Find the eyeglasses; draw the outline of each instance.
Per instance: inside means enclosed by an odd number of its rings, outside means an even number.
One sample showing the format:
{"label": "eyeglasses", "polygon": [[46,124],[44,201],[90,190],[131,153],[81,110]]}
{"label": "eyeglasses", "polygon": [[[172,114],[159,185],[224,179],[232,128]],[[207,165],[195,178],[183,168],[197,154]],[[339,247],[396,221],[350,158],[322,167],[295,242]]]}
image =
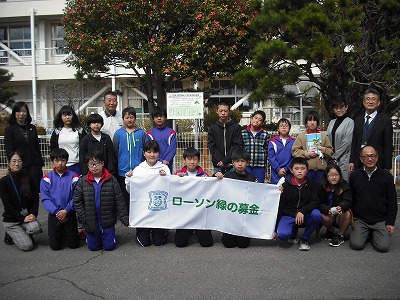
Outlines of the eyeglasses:
{"label": "eyeglasses", "polygon": [[327,174],[327,177],[332,178],[338,178],[341,176],[338,174]]}
{"label": "eyeglasses", "polygon": [[369,159],[370,158],[374,159],[379,155],[375,154],[369,154],[371,155],[366,155],[360,156],[360,158],[365,159]]}
{"label": "eyeglasses", "polygon": [[19,160],[14,159],[9,162],[13,164],[20,163],[21,164],[23,162],[20,158]]}
{"label": "eyeglasses", "polygon": [[92,168],[102,165],[104,162],[97,162],[93,163],[88,163],[88,166]]}

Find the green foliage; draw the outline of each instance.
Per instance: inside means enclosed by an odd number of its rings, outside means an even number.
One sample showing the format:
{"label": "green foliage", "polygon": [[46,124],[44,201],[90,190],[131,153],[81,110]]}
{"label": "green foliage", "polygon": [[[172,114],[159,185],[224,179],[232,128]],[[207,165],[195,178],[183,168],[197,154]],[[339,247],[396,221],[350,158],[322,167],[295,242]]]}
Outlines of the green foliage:
{"label": "green foliage", "polygon": [[252,0],[235,1],[227,0],[210,1],[190,0],[162,0],[152,1],[138,0],[134,1],[122,0],[72,0],[67,2],[62,19],[67,47],[75,56],[68,62],[77,68],[79,76],[94,74],[98,72],[109,72],[109,65],[123,66],[128,69],[132,69],[141,81],[142,85],[151,104],[154,103],[153,89],[157,90],[157,103],[165,109],[165,93],[170,90],[173,80],[191,77],[195,80],[211,80],[216,76],[232,75],[248,58],[250,32],[249,25],[256,12],[252,6]]}
{"label": "green foliage", "polygon": [[9,81],[10,81],[13,76],[14,75],[7,70],[2,68],[0,68],[0,103],[5,105],[6,106],[12,106],[13,102],[14,102],[12,97],[18,94],[18,92],[17,91],[10,88],[3,86]]}
{"label": "green foliage", "polygon": [[[204,131],[208,131],[209,126],[218,121],[218,116],[216,110],[217,110],[215,106],[214,106],[204,113]],[[231,110],[229,113],[230,118],[236,122],[237,123],[239,123],[242,117],[242,112],[236,109],[235,110]]]}
{"label": "green foliage", "polygon": [[[328,110],[332,101],[339,100],[348,100],[350,113],[357,114],[362,106],[362,93],[368,87],[374,87],[382,93],[383,106],[388,114],[395,109],[388,105],[389,99],[400,92],[400,69],[398,65],[400,58],[400,38],[398,30],[400,26],[400,17],[397,13],[400,9],[400,2],[391,0],[376,1],[360,0],[356,1],[344,0],[310,1],[288,0],[277,0],[263,1],[259,0],[260,14],[252,21],[253,30],[258,34],[254,35],[251,67],[243,69],[236,74],[235,79],[239,84],[249,84],[253,90],[252,99],[259,99],[272,94],[280,101],[279,105],[286,105],[284,85],[294,85],[301,80],[308,80],[318,85],[325,106]],[[315,73],[319,68],[320,74]]]}

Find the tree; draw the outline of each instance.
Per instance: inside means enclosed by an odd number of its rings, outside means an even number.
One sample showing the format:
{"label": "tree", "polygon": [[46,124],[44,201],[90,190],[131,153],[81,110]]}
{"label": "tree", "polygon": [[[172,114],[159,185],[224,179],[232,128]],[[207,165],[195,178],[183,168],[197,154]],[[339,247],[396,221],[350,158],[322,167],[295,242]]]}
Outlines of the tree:
{"label": "tree", "polygon": [[193,81],[210,80],[216,76],[233,75],[245,61],[250,48],[248,42],[250,35],[249,26],[255,12],[251,5],[251,0],[236,1],[222,0],[203,1],[197,0],[134,0],[72,0],[67,2],[62,20],[65,31],[66,46],[75,56],[69,63],[77,68],[78,73],[92,75],[102,71],[110,74],[110,65],[123,66],[134,71],[139,79],[151,105],[156,101],[152,89],[156,89],[157,104],[165,108],[166,92],[170,90],[173,81],[191,77]]}
{"label": "tree", "polygon": [[0,68],[0,103],[5,105],[6,106],[10,106],[13,104],[14,100],[13,101],[13,96],[17,95],[19,93],[11,88],[3,86],[9,81],[10,81],[13,76],[14,75],[7,70],[2,68]]}
{"label": "tree", "polygon": [[[287,95],[283,86],[296,83],[300,80],[308,80],[318,85],[319,92],[328,111],[333,100],[344,99],[348,101],[352,116],[358,114],[362,107],[362,93],[368,87],[374,87],[381,92],[384,111],[388,113],[394,108],[388,104],[390,99],[400,91],[400,70],[399,65],[400,57],[400,16],[396,13],[400,8],[399,1],[390,0],[374,1],[328,0],[322,1],[286,0],[259,1],[260,13],[252,22],[258,40],[252,52],[252,65],[238,72],[234,78],[240,83],[249,83],[254,92],[252,97],[258,98],[273,94],[287,100],[291,95]],[[282,106],[287,102],[281,101]]]}

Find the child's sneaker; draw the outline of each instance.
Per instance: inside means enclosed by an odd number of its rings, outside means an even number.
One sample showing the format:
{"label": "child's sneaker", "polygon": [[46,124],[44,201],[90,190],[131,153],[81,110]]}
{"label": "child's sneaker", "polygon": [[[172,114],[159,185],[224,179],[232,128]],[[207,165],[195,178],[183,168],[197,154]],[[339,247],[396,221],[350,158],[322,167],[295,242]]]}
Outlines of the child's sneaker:
{"label": "child's sneaker", "polygon": [[338,247],[342,244],[344,243],[344,237],[338,234],[329,244],[330,246],[334,247]]}
{"label": "child's sneaker", "polygon": [[330,240],[334,239],[335,236],[333,231],[331,231],[327,230],[324,236],[324,240],[328,241],[332,241]]}
{"label": "child's sneaker", "polygon": [[310,248],[308,241],[304,240],[305,239],[301,239],[300,242],[299,246],[299,250],[303,251],[307,251],[311,249]]}
{"label": "child's sneaker", "polygon": [[296,237],[292,238],[289,238],[287,241],[292,244],[297,244],[299,241],[300,240]]}

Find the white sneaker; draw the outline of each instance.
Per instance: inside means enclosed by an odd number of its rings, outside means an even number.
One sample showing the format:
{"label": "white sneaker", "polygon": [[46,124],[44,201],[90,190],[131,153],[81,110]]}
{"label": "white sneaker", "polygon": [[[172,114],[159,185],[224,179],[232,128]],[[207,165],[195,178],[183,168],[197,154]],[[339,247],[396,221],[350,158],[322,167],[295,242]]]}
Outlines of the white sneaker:
{"label": "white sneaker", "polygon": [[295,238],[291,238],[287,240],[287,241],[292,244],[296,244],[300,241],[299,240],[296,236]]}
{"label": "white sneaker", "polygon": [[299,250],[303,251],[307,251],[311,249],[310,248],[308,241],[301,239],[300,242],[299,246]]}

